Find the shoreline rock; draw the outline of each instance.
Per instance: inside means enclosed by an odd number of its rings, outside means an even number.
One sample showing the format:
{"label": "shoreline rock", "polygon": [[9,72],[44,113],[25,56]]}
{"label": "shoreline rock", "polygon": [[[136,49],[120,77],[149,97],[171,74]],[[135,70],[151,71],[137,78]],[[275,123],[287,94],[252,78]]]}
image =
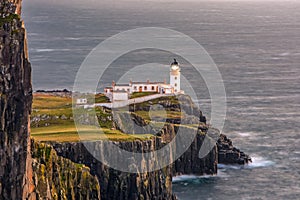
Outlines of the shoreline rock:
{"label": "shoreline rock", "polygon": [[223,164],[234,164],[243,165],[248,164],[252,162],[251,157],[239,149],[233,146],[233,141],[226,136],[227,135],[221,134],[217,142],[218,154],[218,163]]}

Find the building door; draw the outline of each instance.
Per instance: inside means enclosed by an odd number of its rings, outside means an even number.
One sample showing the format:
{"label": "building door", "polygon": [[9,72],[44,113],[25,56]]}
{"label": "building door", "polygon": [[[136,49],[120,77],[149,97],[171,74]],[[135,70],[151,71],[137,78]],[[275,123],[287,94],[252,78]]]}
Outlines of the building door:
{"label": "building door", "polygon": [[139,86],[139,92],[142,92],[142,86]]}

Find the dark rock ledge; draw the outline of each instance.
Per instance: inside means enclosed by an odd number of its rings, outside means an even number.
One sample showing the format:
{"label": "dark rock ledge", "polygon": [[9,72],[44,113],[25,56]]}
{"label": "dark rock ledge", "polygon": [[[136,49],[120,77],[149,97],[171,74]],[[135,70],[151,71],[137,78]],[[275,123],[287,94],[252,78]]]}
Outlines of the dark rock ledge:
{"label": "dark rock ledge", "polygon": [[222,134],[220,134],[220,136],[217,142],[218,154],[218,163],[221,164],[236,164],[243,165],[251,163],[252,161],[249,155],[246,154],[240,150],[233,146],[232,140],[227,137],[226,135]]}

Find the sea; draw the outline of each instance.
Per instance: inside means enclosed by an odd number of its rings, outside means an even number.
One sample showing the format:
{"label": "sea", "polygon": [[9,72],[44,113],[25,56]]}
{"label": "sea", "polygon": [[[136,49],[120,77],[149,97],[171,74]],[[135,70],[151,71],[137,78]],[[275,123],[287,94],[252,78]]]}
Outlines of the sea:
{"label": "sea", "polygon": [[[182,200],[212,199],[237,200],[300,199],[300,6],[300,1],[198,1],[193,2],[181,1],[97,1],[31,0],[23,2],[23,17],[27,30],[29,54],[32,65],[32,81],[34,90],[72,89],[77,72],[85,59],[96,46],[109,37],[127,30],[144,27],[158,27],[171,29],[183,33],[198,42],[210,56],[218,68],[225,87],[227,102],[227,112],[222,132],[232,139],[235,146],[252,156],[253,162],[247,166],[219,165],[218,175],[212,176],[202,176],[186,175],[173,178],[173,192]],[[99,81],[100,88],[106,83],[118,79],[126,67],[155,63],[168,66],[175,56],[181,64],[182,74],[196,86],[197,100],[204,114],[210,118],[211,106],[210,93],[202,77],[191,69],[187,61],[171,52],[149,49],[143,49],[123,55],[111,64],[111,70],[107,70],[103,80]],[[160,68],[156,68],[155,73],[160,78]],[[179,38],[165,38],[175,42]],[[134,81],[141,78],[133,76]]]}

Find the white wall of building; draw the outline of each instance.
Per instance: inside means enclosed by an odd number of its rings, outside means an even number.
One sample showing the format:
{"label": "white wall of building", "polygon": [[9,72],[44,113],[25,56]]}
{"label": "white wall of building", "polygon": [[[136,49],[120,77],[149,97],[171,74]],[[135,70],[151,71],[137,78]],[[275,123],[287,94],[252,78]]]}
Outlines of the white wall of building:
{"label": "white wall of building", "polygon": [[126,92],[113,92],[112,99],[114,101],[121,101],[128,100],[128,93]]}
{"label": "white wall of building", "polygon": [[125,91],[130,93],[131,91],[131,87],[129,86],[119,86],[117,85],[113,87],[114,89],[112,90],[117,91]]}
{"label": "white wall of building", "polygon": [[171,85],[167,84],[160,84],[159,87],[159,93],[162,94],[173,94],[174,93],[174,89]]}
{"label": "white wall of building", "polygon": [[139,84],[134,84],[136,83],[132,84],[132,90],[131,90],[132,92],[130,93],[137,92],[158,92],[158,84],[150,84],[146,83],[142,84],[143,83]]}
{"label": "white wall of building", "polygon": [[87,104],[87,99],[85,98],[79,98],[76,100],[76,104]]}

